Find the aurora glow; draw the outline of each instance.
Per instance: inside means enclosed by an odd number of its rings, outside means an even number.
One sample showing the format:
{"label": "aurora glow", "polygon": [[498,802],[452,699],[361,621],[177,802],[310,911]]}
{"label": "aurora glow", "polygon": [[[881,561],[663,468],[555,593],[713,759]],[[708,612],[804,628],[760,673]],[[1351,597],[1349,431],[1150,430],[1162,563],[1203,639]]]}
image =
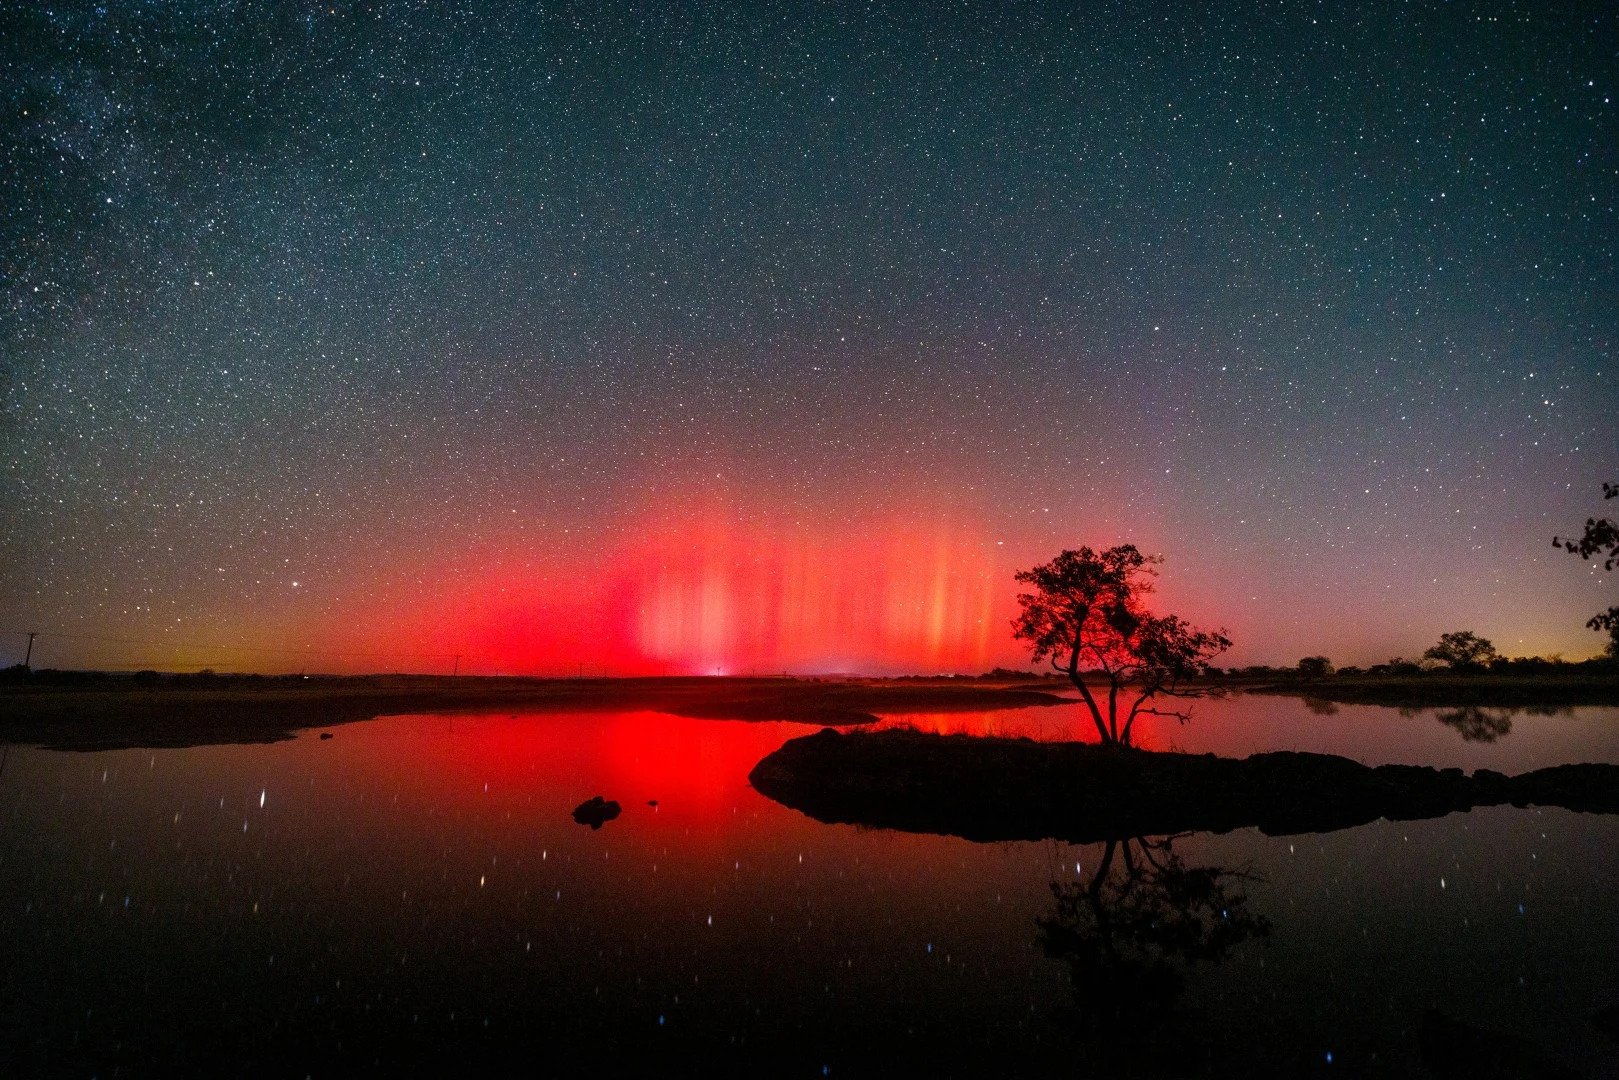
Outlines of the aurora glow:
{"label": "aurora glow", "polygon": [[1601,480],[1619,479],[1613,344],[1619,339],[1617,15],[1604,7],[1544,16],[1516,5],[1026,5],[993,11],[743,5],[535,11],[530,4],[293,6],[260,21],[218,4],[66,4],[28,10],[5,40],[0,183],[0,631],[46,630],[35,664],[278,670],[451,670],[542,672],[978,670],[1019,658],[1006,632],[1014,571],[1074,545],[1128,542],[1165,555],[1164,603],[1232,634],[1231,662],[1380,662],[1465,625],[1512,654],[1597,651],[1583,620],[1614,601],[1614,583],[1549,546],[1599,508]]}

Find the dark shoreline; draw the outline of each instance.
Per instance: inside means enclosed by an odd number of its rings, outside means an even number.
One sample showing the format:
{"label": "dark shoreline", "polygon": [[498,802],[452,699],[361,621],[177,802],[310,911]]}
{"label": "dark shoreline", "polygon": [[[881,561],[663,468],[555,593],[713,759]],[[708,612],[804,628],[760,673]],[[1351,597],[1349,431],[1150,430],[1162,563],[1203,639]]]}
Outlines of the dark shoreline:
{"label": "dark shoreline", "polygon": [[1228,683],[1229,689],[1240,692],[1301,697],[1347,704],[1364,704],[1403,708],[1459,707],[1464,706],[1515,708],[1591,706],[1619,706],[1619,675],[1501,675],[1486,673],[1463,675],[1436,673],[1405,677],[1349,676],[1311,680],[1273,681],[1246,684],[1238,680]]}
{"label": "dark shoreline", "polygon": [[1597,813],[1619,813],[1619,766],[1602,764],[1562,765],[1512,777],[1482,769],[1469,776],[1460,770],[1401,765],[1370,767],[1340,756],[1290,752],[1260,753],[1244,759],[1013,739],[933,735],[899,730],[842,733],[830,729],[790,741],[761,761],[749,776],[756,790],[819,821],[958,836],[980,842],[1053,839],[1081,843],[1188,832],[1225,832],[1250,826],[1272,835],[1332,831],[1378,820],[1416,820],[1489,805],[1552,806]]}
{"label": "dark shoreline", "polygon": [[300,731],[397,714],[508,711],[551,712],[641,709],[694,718],[792,722],[843,727],[877,722],[877,712],[975,711],[1070,704],[1064,699],[1037,689],[948,680],[818,680],[779,678],[560,679],[381,677],[243,680],[220,676],[220,685],[166,685],[10,686],[0,689],[0,742],[79,750],[281,741]]}

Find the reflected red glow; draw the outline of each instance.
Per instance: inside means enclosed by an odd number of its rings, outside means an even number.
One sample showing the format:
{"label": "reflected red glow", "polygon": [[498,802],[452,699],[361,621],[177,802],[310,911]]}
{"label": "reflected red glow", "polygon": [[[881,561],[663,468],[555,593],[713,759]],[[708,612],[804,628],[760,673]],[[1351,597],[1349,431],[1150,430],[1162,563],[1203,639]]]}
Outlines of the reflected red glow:
{"label": "reflected red glow", "polygon": [[554,803],[543,811],[561,819],[579,802],[598,794],[617,800],[639,823],[681,829],[686,844],[724,839],[738,828],[737,809],[757,805],[759,797],[746,778],[757,762],[789,739],[815,730],[802,724],[697,720],[648,711],[633,712],[415,716],[392,722],[392,727],[361,725],[347,732],[340,750],[369,765],[401,756],[409,761],[432,760],[435,767],[390,769],[395,781],[429,788],[455,801],[530,797],[541,792]]}
{"label": "reflected red glow", "polygon": [[904,729],[944,735],[966,735],[986,737],[1024,738],[1040,741],[1098,741],[1094,724],[1076,708],[1063,707],[985,711],[918,713],[895,714],[883,717],[877,727],[884,729]]}
{"label": "reflected red glow", "polygon": [[[885,729],[897,728],[944,735],[965,735],[987,737],[1022,738],[1046,742],[1098,742],[1098,734],[1093,723],[1076,699],[1074,706],[1007,710],[895,714],[883,717],[877,727]],[[1141,749],[1169,749],[1174,745],[1164,724],[1144,717],[1135,729],[1133,743]]]}
{"label": "reflected red glow", "polygon": [[[573,806],[596,794],[621,802],[624,818],[608,826],[614,839],[651,849],[667,843],[666,832],[675,830],[686,847],[730,844],[746,827],[746,817],[767,802],[746,779],[756,764],[788,740],[814,732],[813,724],[701,720],[641,710],[620,712],[423,715],[346,728],[323,752],[347,759],[357,775],[376,775],[388,793],[411,787],[457,806],[513,809],[524,819],[566,822]],[[1030,709],[975,712],[902,714],[885,717],[879,725],[937,732],[1094,742],[1096,730],[1078,708]]]}

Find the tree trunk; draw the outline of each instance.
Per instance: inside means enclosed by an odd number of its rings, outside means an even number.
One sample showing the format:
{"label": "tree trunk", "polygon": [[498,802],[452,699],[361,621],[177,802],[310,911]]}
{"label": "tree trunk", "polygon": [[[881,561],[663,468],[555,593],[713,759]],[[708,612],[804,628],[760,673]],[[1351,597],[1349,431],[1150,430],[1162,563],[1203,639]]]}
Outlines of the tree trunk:
{"label": "tree trunk", "polygon": [[1079,669],[1080,644],[1077,640],[1070,653],[1069,663],[1066,670],[1072,682],[1081,693],[1084,701],[1090,711],[1094,723],[1098,731],[1101,743],[1111,745],[1115,740],[1104,722],[1099,706],[1089,688],[1084,682]]}
{"label": "tree trunk", "polygon": [[1133,725],[1143,703],[1147,698],[1147,694],[1142,694],[1132,706],[1123,730],[1121,734],[1121,741],[1126,745],[1130,744]]}

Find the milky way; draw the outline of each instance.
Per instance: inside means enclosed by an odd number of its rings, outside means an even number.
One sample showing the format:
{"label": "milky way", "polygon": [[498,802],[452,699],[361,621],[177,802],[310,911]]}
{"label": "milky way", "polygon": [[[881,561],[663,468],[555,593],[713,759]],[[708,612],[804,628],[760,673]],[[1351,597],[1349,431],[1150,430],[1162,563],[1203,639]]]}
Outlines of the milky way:
{"label": "milky way", "polygon": [[1611,6],[1403,4],[864,6],[125,4],[14,11],[0,43],[0,460],[0,631],[44,630],[35,664],[440,671],[459,653],[470,670],[933,670],[1010,662],[1011,573],[1068,546],[1129,541],[1166,556],[1162,602],[1231,632],[1235,662],[1287,662],[1322,651],[1344,664],[1414,654],[1447,629],[1474,628],[1509,654],[1598,651],[1584,618],[1616,601],[1615,583],[1549,545],[1601,508],[1601,480],[1619,480],[1614,346],[1619,333],[1619,17]]}

